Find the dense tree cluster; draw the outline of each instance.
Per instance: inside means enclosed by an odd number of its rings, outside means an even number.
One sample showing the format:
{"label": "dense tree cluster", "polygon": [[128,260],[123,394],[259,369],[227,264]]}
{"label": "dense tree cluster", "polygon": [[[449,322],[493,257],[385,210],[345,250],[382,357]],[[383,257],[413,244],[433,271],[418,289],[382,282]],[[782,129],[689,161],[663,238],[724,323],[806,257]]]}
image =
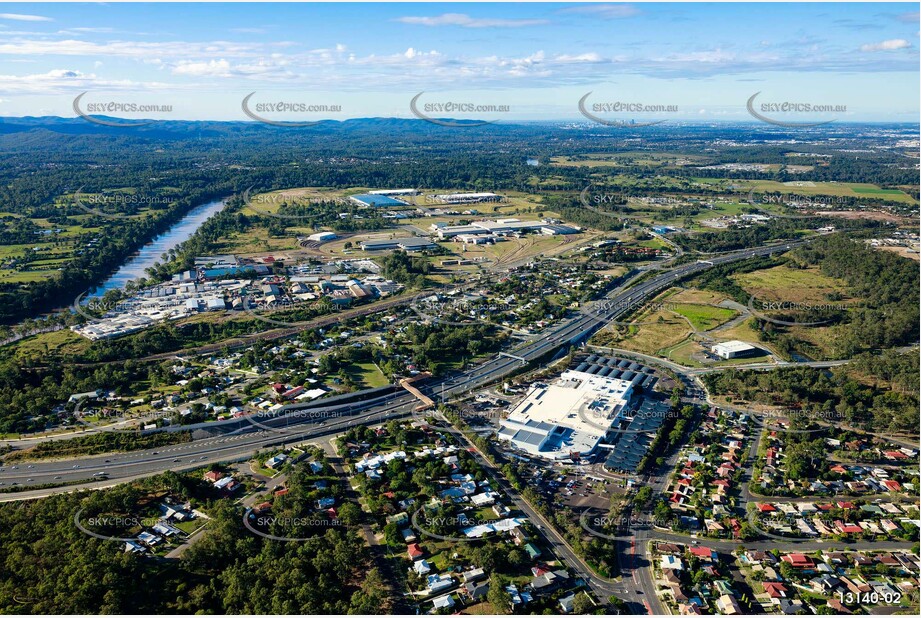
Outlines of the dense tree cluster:
{"label": "dense tree cluster", "polygon": [[[345,528],[330,528],[303,542],[277,542],[258,537],[244,528],[242,509],[228,500],[209,500],[207,487],[190,477],[169,473],[140,482],[97,492],[58,495],[41,500],[0,504],[0,612],[32,614],[176,613],[237,614],[373,614],[385,612],[389,602],[381,575],[372,565],[367,547],[355,532]],[[202,499],[210,518],[206,533],[178,559],[155,559],[123,552],[123,543],[96,539],[81,532],[73,523],[76,512],[135,514],[139,506],[167,493],[182,498]],[[313,509],[302,497],[300,475],[290,479],[298,491],[298,498],[287,496],[283,514]]]}
{"label": "dense tree cluster", "polygon": [[845,425],[876,432],[895,431],[917,432],[918,392],[916,385],[919,367],[917,354],[889,352],[881,357],[880,374],[875,373],[877,369],[876,357],[863,356],[851,370],[845,366],[829,370],[806,367],[783,368],[768,372],[748,370],[734,370],[705,374],[702,378],[711,394],[727,396],[739,401],[748,401],[802,410],[805,416],[820,419],[842,419]]}

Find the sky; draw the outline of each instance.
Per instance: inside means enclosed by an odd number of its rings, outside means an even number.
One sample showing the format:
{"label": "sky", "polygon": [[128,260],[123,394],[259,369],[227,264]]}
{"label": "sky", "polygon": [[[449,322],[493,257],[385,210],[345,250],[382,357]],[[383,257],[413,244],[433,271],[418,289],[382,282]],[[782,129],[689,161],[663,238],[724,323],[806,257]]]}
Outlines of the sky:
{"label": "sky", "polygon": [[[656,120],[753,121],[745,103],[758,92],[754,108],[782,119],[896,122],[919,121],[919,16],[917,3],[700,4],[682,3],[436,3],[270,4],[0,3],[0,116],[76,116],[74,98],[85,92],[77,107],[86,114],[101,108],[118,118],[249,120],[241,102],[252,92],[246,108],[256,116],[276,121],[309,121],[363,117],[414,117],[410,103],[417,94],[416,112],[421,115],[498,121],[584,119],[578,104],[593,115],[606,119]],[[788,113],[766,104],[833,105],[833,111]],[[111,108],[109,104],[158,106],[146,112]],[[301,107],[283,114],[266,105],[277,102]],[[463,105],[447,113],[436,106],[448,103]]]}

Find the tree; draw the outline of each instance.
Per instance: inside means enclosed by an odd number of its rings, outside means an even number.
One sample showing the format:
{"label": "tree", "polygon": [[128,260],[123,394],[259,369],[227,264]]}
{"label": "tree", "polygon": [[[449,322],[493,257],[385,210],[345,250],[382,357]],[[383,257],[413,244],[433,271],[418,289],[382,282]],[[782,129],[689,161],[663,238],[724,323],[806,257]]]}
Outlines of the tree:
{"label": "tree", "polygon": [[573,614],[589,614],[595,609],[595,605],[587,593],[586,594],[584,591],[577,593],[573,601]]}
{"label": "tree", "polygon": [[356,526],[361,522],[362,514],[360,507],[351,502],[347,502],[342,504],[338,511],[338,517],[345,526]]}
{"label": "tree", "polygon": [[495,613],[500,614],[508,614],[512,608],[512,599],[510,594],[505,588],[504,580],[497,574],[494,573],[490,578],[489,587],[487,594],[487,599],[492,606]]}
{"label": "tree", "polygon": [[790,563],[785,561],[780,561],[780,573],[784,580],[788,581],[792,581],[797,574],[796,570]]}

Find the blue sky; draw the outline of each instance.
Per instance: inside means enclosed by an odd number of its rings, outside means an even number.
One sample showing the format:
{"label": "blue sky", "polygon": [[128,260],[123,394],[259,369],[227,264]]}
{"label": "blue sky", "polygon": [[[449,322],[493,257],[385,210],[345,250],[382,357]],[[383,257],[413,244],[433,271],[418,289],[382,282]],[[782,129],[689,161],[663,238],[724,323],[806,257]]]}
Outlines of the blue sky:
{"label": "blue sky", "polygon": [[[498,119],[579,119],[578,100],[591,91],[590,103],[625,101],[645,105],[674,105],[678,111],[659,112],[657,118],[749,121],[745,100],[760,91],[759,102],[790,102],[847,106],[834,116],[843,121],[917,121],[919,113],[919,20],[917,3],[713,4],[608,3],[544,4],[415,3],[387,4],[76,4],[0,3],[0,116],[51,115],[74,117],[73,97],[87,91],[85,102],[113,102],[171,106],[170,112],[110,114],[126,117],[245,120],[239,102],[254,91],[253,102],[280,101],[308,105],[339,105],[340,111],[261,115],[281,120],[382,116],[411,117],[409,99],[425,90],[421,102],[508,106],[508,111],[430,115]],[[640,114],[606,112],[610,118],[643,118]]]}

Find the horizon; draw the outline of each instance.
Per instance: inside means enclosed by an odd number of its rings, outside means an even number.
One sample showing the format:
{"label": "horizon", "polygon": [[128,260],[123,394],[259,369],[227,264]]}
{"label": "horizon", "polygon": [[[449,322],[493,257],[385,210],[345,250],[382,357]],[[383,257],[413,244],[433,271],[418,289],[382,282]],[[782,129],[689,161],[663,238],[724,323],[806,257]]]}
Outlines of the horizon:
{"label": "horizon", "polygon": [[[491,122],[487,125],[470,124],[471,129],[490,127],[533,125],[541,126],[558,125],[576,125],[580,124],[603,129],[585,118],[548,118],[535,120],[521,119],[514,119]],[[130,120],[145,121],[145,127],[119,126],[106,127],[117,129],[150,128],[168,123],[187,123],[242,124],[256,127],[265,125],[257,120],[244,119],[162,119],[138,117]],[[674,119],[659,124],[656,128],[660,130],[675,126],[692,127],[712,125],[716,124],[729,125],[767,127],[757,120],[715,118],[711,119]],[[367,121],[389,121],[394,120],[419,123],[428,123],[424,119],[413,117],[385,116],[364,116],[342,119],[322,119],[317,121],[315,126]],[[871,125],[904,126],[921,130],[921,123],[909,121],[888,121],[836,119],[833,123],[823,125],[828,129],[832,129],[836,126],[860,126]],[[0,116],[0,122],[20,120],[55,120],[79,122],[86,121],[80,117],[52,116],[29,116]],[[92,116],[97,119],[119,121],[125,118],[98,114]],[[274,127],[267,125],[266,128],[309,130],[310,127],[285,126]],[[631,129],[629,123],[613,129]],[[456,118],[439,117],[438,120],[461,120]],[[640,125],[635,128],[647,128]],[[779,131],[785,127],[777,127]]]}

